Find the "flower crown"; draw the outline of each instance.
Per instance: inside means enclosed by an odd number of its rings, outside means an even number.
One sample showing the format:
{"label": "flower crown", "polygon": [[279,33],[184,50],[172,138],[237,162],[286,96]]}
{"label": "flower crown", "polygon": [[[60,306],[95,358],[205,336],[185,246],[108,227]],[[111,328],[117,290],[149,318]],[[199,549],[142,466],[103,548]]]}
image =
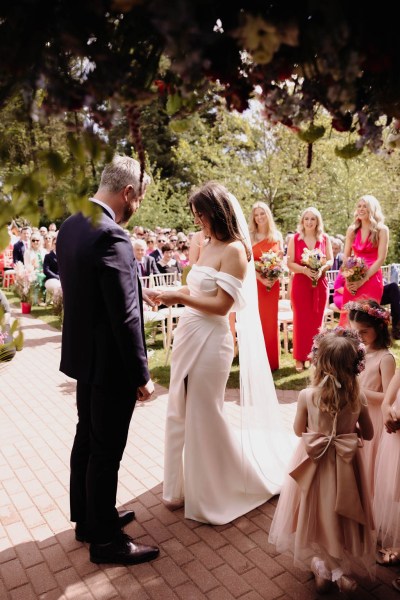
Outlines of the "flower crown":
{"label": "flower crown", "polygon": [[365,346],[362,342],[360,337],[356,331],[338,326],[332,329],[322,329],[313,339],[313,344],[309,358],[312,364],[315,366],[317,362],[319,345],[322,339],[328,334],[332,334],[332,333],[338,337],[345,337],[354,340],[357,344],[357,358],[354,367],[354,373],[357,374],[361,373],[365,368],[365,359],[366,353]]}
{"label": "flower crown", "polygon": [[362,302],[364,303],[353,301],[349,301],[343,308],[348,311],[353,310],[357,311],[364,312],[375,318],[383,321],[387,326],[390,322],[390,312],[380,307],[378,308],[370,306],[367,302]]}

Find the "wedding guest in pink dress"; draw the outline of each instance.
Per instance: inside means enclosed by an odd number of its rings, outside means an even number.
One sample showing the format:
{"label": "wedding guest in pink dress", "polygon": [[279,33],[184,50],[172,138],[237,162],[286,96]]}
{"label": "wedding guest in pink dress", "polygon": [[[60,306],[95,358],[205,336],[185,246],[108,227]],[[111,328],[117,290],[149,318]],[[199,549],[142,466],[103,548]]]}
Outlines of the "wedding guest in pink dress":
{"label": "wedding guest in pink dress", "polygon": [[391,338],[388,326],[390,322],[390,313],[383,308],[372,299],[352,301],[345,305],[351,328],[357,331],[366,347],[366,363],[365,370],[360,374],[359,379],[360,386],[366,397],[368,402],[369,413],[374,427],[374,435],[372,440],[363,442],[363,447],[361,453],[364,462],[371,498],[374,496],[374,482],[376,470],[376,458],[383,430],[383,421],[381,407],[387,389],[396,369],[395,358],[388,348],[391,346]]}
{"label": "wedding guest in pink dress", "polygon": [[335,582],[341,591],[352,592],[357,589],[357,583],[352,577],[354,573],[366,573],[373,577],[375,569],[375,540],[372,510],[362,462],[359,455],[357,429],[366,440],[373,437],[373,427],[368,412],[367,401],[358,384],[358,374],[363,367],[365,353],[359,337],[355,332],[338,327],[333,330],[326,330],[315,336],[311,359],[315,367],[311,387],[302,390],[299,395],[293,431],[302,439],[292,459],[291,469],[284,484],[270,529],[269,542],[275,545],[279,553],[290,551],[294,557],[294,565],[304,569],[311,569],[315,577],[317,593],[328,591]]}
{"label": "wedding guest in pink dress", "polygon": [[[397,369],[386,392],[382,407],[383,418],[385,426],[382,436],[376,460],[375,496],[373,506],[374,516],[379,543],[376,559],[379,564],[390,566],[400,563],[400,434],[399,430],[400,426],[400,369]],[[400,592],[400,576],[391,583],[396,590]]]}
{"label": "wedding guest in pink dress", "polygon": [[[293,356],[296,362],[296,371],[300,372],[304,370],[312,345],[312,340],[322,325],[328,298],[328,284],[325,271],[331,268],[333,258],[330,237],[324,233],[323,221],[320,213],[315,207],[308,207],[301,214],[296,234],[289,239],[287,257],[287,266],[294,275],[291,287],[291,301],[293,313]],[[303,264],[302,255],[306,249],[311,250],[319,250],[321,255],[326,258],[325,264],[317,270],[313,270]]]}
{"label": "wedding guest in pink dress", "polygon": [[[372,298],[380,303],[383,292],[383,280],[381,268],[387,257],[389,238],[389,232],[387,227],[384,223],[384,217],[378,200],[373,195],[363,195],[357,203],[354,215],[354,221],[347,231],[344,251],[343,264],[353,254],[364,259],[368,267],[368,271],[362,280],[350,283],[346,281],[343,298],[343,306],[349,301],[361,298]],[[339,324],[344,327],[347,322],[347,313],[342,311]]]}

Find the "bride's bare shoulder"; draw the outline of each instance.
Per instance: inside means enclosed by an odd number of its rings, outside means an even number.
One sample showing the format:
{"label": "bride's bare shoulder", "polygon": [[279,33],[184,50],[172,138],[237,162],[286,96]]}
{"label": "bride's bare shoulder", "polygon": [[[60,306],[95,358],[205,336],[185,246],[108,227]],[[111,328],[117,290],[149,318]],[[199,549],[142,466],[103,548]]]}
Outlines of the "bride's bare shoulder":
{"label": "bride's bare shoulder", "polygon": [[247,258],[245,249],[243,245],[240,241],[232,241],[226,245],[222,256],[221,265],[221,270],[227,272],[240,279],[243,279],[247,268]]}

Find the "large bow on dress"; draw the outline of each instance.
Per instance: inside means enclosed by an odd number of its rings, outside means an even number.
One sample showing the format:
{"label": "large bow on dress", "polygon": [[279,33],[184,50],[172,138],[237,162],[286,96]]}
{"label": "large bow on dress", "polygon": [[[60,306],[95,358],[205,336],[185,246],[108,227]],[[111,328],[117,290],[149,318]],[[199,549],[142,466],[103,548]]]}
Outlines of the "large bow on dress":
{"label": "large bow on dress", "polygon": [[335,449],[336,471],[336,490],[335,513],[364,525],[366,521],[352,462],[357,450],[358,441],[356,433],[342,434],[334,436],[329,436],[316,432],[309,432],[301,434],[304,442],[307,456],[289,475],[295,479],[303,493],[307,493],[319,467],[319,461],[323,458],[327,458],[326,454],[329,447]]}

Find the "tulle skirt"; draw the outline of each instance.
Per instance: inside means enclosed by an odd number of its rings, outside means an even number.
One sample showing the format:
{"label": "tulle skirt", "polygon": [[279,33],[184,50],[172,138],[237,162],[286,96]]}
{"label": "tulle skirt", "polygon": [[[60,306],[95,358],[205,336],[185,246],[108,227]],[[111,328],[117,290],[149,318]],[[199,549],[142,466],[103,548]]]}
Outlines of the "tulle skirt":
{"label": "tulle skirt", "polygon": [[[313,482],[307,494],[301,492],[295,480],[288,474],[283,487],[270,531],[269,542],[275,545],[279,553],[289,551],[293,554],[295,566],[309,571],[312,557],[319,556],[324,562],[327,569],[332,572],[332,580],[338,579],[343,573],[375,576],[375,551],[376,541],[372,514],[363,467],[358,451],[353,460],[353,467],[365,518],[365,525],[335,513],[336,486],[335,452],[332,447],[319,461],[319,466]],[[302,462],[307,456],[302,439],[292,459],[290,471]]]}
{"label": "tulle skirt", "polygon": [[[375,472],[375,494],[373,506],[375,522],[379,541],[385,547],[400,547],[400,429],[398,432],[389,434],[384,430],[382,435],[380,444],[376,459]],[[400,394],[398,394],[395,403],[396,408],[400,409]]]}

